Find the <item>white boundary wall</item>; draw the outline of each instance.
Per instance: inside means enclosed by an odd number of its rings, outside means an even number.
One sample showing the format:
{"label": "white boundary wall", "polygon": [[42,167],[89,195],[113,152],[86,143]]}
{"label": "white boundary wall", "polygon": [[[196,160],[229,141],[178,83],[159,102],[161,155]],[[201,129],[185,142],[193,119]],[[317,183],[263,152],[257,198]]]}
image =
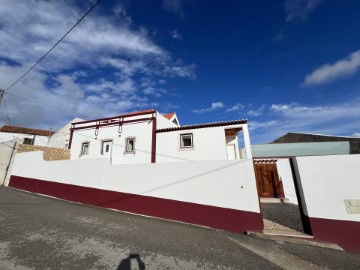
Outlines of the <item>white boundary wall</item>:
{"label": "white boundary wall", "polygon": [[282,182],[284,190],[285,196],[285,198],[289,199],[289,202],[294,204],[298,204],[296,192],[295,188],[294,183],[291,167],[289,158],[284,158],[282,159],[278,158],[276,163],[277,165],[278,173],[279,177]]}
{"label": "white boundary wall", "polygon": [[348,214],[343,200],[356,200],[360,201],[360,155],[335,155],[332,156],[294,157],[294,163],[303,203],[305,205],[304,210],[305,214],[310,217],[340,220],[360,221],[360,214]]}
{"label": "white boundary wall", "polygon": [[260,211],[252,160],[216,161],[206,161],[148,164],[133,164],[111,165],[107,159],[85,159],[61,161],[43,161],[42,152],[19,153],[16,157],[12,175],[30,178],[94,188],[154,197],[188,202],[259,213]]}

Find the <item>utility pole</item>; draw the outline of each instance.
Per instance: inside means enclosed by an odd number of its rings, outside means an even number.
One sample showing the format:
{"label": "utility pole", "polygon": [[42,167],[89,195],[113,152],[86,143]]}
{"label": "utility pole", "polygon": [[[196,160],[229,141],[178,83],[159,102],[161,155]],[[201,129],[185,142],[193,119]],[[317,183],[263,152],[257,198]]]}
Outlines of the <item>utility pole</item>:
{"label": "utility pole", "polygon": [[1,89],[0,90],[0,106],[2,101],[2,100],[5,93],[5,90]]}

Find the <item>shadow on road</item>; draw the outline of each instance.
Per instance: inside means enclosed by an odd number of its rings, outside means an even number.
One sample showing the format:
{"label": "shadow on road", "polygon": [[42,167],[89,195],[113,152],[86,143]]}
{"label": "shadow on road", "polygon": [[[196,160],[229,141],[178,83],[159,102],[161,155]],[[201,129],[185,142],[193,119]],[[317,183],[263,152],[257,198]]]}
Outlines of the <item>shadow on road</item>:
{"label": "shadow on road", "polygon": [[117,270],[129,270],[133,269],[131,266],[132,262],[136,265],[137,263],[137,269],[141,270],[145,270],[145,264],[140,258],[139,254],[130,254],[128,257],[122,260],[117,268]]}

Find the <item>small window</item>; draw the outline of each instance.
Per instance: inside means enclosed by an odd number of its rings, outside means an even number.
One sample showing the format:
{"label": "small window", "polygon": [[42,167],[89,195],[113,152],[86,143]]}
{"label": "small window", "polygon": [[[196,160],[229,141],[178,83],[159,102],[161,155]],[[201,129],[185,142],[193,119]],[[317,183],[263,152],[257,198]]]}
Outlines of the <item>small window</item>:
{"label": "small window", "polygon": [[89,153],[89,147],[90,143],[88,142],[83,142],[82,145],[81,151],[81,155],[88,155]]}
{"label": "small window", "polygon": [[23,144],[32,145],[33,145],[33,139],[29,138],[24,138],[23,143]]}
{"label": "small window", "polygon": [[106,155],[110,154],[111,151],[111,147],[113,142],[112,140],[104,140],[103,142],[102,140],[102,144],[101,153],[102,155]]}
{"label": "small window", "polygon": [[175,117],[172,122],[177,125],[179,125],[177,120],[176,119]]}
{"label": "small window", "polygon": [[193,148],[193,135],[192,133],[189,133],[185,134],[180,134],[180,148]]}
{"label": "small window", "polygon": [[126,147],[125,152],[128,153],[135,153],[135,138],[133,137],[128,137],[130,138],[126,138]]}

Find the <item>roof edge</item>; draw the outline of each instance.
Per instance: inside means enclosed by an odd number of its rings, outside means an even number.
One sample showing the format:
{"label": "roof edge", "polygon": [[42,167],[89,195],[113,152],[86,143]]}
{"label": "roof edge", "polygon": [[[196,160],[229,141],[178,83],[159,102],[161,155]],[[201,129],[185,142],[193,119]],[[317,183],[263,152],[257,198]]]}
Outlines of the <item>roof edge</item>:
{"label": "roof edge", "polygon": [[221,122],[217,122],[200,124],[188,125],[178,127],[166,128],[162,129],[158,129],[157,128],[156,133],[160,133],[176,131],[183,130],[197,129],[213,127],[227,126],[232,125],[243,124],[247,124],[247,119],[243,119],[239,120],[229,121]]}

